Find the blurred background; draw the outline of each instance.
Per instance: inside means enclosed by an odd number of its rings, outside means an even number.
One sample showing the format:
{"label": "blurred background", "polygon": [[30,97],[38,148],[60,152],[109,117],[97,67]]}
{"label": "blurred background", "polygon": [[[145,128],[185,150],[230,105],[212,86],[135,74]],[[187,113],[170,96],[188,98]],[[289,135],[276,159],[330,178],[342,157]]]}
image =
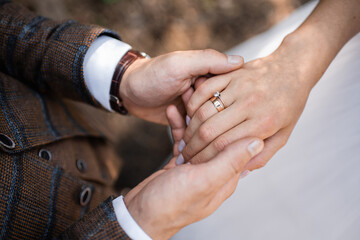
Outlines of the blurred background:
{"label": "blurred background", "polygon": [[[19,2],[38,14],[57,20],[73,19],[85,24],[96,24],[117,31],[125,42],[129,43],[135,49],[146,52],[153,57],[170,51],[181,50],[213,48],[219,51],[225,51],[257,34],[266,30],[284,18],[295,9],[309,0],[75,0],[12,0],[15,2]],[[118,151],[124,161],[123,173],[119,180],[118,187],[121,188],[134,186],[161,166],[171,153],[172,147],[167,131],[167,127],[149,123],[130,117],[122,117],[119,122],[123,128],[118,137]]]}

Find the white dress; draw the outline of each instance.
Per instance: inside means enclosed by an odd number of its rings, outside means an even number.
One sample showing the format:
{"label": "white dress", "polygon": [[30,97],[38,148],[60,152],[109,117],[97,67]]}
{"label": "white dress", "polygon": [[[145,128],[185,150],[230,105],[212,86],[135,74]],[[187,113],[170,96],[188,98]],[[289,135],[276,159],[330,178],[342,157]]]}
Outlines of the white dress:
{"label": "white dress", "polygon": [[[206,219],[187,227],[174,236],[173,239],[202,239],[286,240],[360,240],[360,33],[347,43],[332,63],[325,74],[312,91],[305,109],[286,146],[280,150],[264,168],[253,172],[239,182],[236,192],[212,215]],[[264,33],[239,45],[228,52],[235,54],[243,55],[247,61],[268,55],[277,48],[284,36],[298,27],[312,11],[318,2],[310,2],[297,10],[288,18]]]}

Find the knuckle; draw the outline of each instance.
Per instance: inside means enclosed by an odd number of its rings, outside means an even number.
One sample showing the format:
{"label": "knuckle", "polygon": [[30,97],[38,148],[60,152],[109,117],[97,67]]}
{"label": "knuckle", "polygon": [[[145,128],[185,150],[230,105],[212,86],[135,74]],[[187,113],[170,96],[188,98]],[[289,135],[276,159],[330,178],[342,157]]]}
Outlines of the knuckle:
{"label": "knuckle", "polygon": [[196,116],[199,121],[203,122],[207,120],[208,116],[208,112],[205,107],[201,107],[196,113]]}
{"label": "knuckle", "polygon": [[266,160],[261,160],[256,164],[256,168],[258,169],[262,168],[266,166],[267,162]]}
{"label": "knuckle", "polygon": [[183,149],[182,154],[185,161],[186,161],[192,157],[192,146],[190,145],[188,145]]}
{"label": "knuckle", "polygon": [[204,54],[209,56],[210,55],[217,54],[218,52],[213,49],[207,48],[209,49],[206,49],[202,50]]}
{"label": "knuckle", "polygon": [[207,147],[201,151],[191,158],[191,163],[196,164],[205,163],[210,161],[211,159],[217,155],[217,152],[212,149],[214,148],[208,147]]}
{"label": "knuckle", "polygon": [[170,71],[173,72],[179,70],[178,68],[174,68],[173,66],[177,64],[178,64],[179,60],[180,60],[181,54],[177,53],[170,55],[166,60],[164,64],[166,68],[167,67],[172,67],[170,68],[174,71]]}
{"label": "knuckle", "polygon": [[233,159],[233,161],[230,161],[230,166],[233,172],[232,171],[232,175],[238,174],[241,170],[243,166],[241,163],[241,161],[237,158],[238,159]]}
{"label": "knuckle", "polygon": [[196,111],[197,110],[194,102],[190,99],[190,100],[187,105],[186,108],[187,110],[187,114],[191,117],[193,116]]}
{"label": "knuckle", "polygon": [[205,141],[203,142],[208,142],[212,141],[215,134],[215,131],[213,127],[205,125],[201,125],[198,131],[198,133],[200,140]]}
{"label": "knuckle", "polygon": [[187,129],[184,134],[184,138],[183,138],[185,143],[188,144],[188,143],[192,137],[193,136],[192,131],[191,131],[188,129]]}
{"label": "knuckle", "polygon": [[216,150],[216,151],[220,152],[224,150],[226,147],[227,146],[228,146],[230,142],[224,137],[221,137],[217,138],[214,142],[214,147]]}
{"label": "knuckle", "polygon": [[191,163],[194,164],[199,164],[205,162],[205,159],[201,158],[197,155],[196,155],[191,159]]}
{"label": "knuckle", "polygon": [[256,105],[261,101],[263,97],[261,92],[259,91],[253,91],[250,95],[246,100],[246,104],[248,107],[252,107]]}
{"label": "knuckle", "polygon": [[196,91],[199,95],[203,97],[207,97],[209,94],[209,90],[208,86],[205,85],[207,84],[201,84],[201,85],[197,87]]}
{"label": "knuckle", "polygon": [[197,155],[196,155],[190,160],[191,164],[197,165],[195,164],[200,164],[201,162],[199,158],[198,159]]}
{"label": "knuckle", "polygon": [[250,64],[254,67],[258,67],[262,65],[263,64],[263,60],[260,58],[255,60],[254,59],[251,63],[253,64]]}
{"label": "knuckle", "polygon": [[264,128],[268,130],[272,130],[276,125],[276,117],[272,115],[267,115],[269,116],[266,116],[261,119],[261,123],[260,123]]}

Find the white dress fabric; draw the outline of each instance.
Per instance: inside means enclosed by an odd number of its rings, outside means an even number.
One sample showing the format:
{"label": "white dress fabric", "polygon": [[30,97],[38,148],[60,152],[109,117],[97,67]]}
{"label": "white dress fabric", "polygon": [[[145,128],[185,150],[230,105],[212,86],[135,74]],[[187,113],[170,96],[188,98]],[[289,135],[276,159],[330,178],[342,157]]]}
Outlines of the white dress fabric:
{"label": "white dress fabric", "polygon": [[[185,228],[172,238],[175,239],[204,239],[285,240],[360,240],[360,33],[347,43],[332,63],[322,78],[312,91],[304,111],[286,146],[277,153],[264,169],[253,172],[245,178],[240,180],[236,192],[212,215],[206,219]],[[243,55],[247,61],[268,55],[277,48],[286,34],[294,30],[302,23],[315,7],[318,2],[310,2],[297,10],[288,18],[264,33],[232,49],[228,53]]]}

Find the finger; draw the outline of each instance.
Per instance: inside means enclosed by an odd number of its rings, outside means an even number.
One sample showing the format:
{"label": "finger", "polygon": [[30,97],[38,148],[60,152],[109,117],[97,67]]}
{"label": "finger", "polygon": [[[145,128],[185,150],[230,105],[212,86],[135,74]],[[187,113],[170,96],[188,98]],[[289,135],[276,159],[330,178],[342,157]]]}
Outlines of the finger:
{"label": "finger", "polygon": [[237,175],[243,172],[244,168],[249,161],[253,157],[257,154],[262,151],[264,144],[262,140],[257,138],[246,138],[235,142],[227,147],[215,157],[210,161],[206,163],[194,166],[197,167],[198,174],[203,176],[209,183],[210,185],[205,187],[209,187],[213,189],[220,188],[224,185],[231,179]]}
{"label": "finger", "polygon": [[[207,146],[214,140],[221,135],[240,124],[246,119],[248,113],[246,112],[239,111],[241,103],[236,102],[229,107],[224,110],[220,112],[215,114],[205,122],[200,122],[196,116],[193,119],[188,127],[185,131],[184,139],[187,145],[183,151],[183,156],[185,161],[189,160]],[[250,136],[258,136],[256,135],[247,135]],[[220,144],[226,144],[225,142]]]}
{"label": "finger", "polygon": [[[187,111],[188,114],[191,118],[199,108],[214,95],[215,92],[221,92],[224,90],[231,80],[231,77],[227,75],[222,75],[220,76],[212,77],[205,81],[201,84],[197,84],[196,89],[194,93],[191,97],[187,104],[185,104]],[[221,100],[223,101],[226,99],[223,99],[223,95],[221,95]],[[227,107],[228,105],[224,102]]]}
{"label": "finger", "polygon": [[197,79],[196,80],[194,84],[195,89],[196,89],[205,82],[208,78],[206,77],[201,77]]}
{"label": "finger", "polygon": [[169,162],[163,167],[164,170],[168,170],[176,166],[176,157],[172,157],[174,158],[171,158]]}
{"label": "finger", "polygon": [[185,121],[183,117],[178,110],[174,105],[170,105],[166,110],[166,115],[168,119],[171,129],[172,134],[174,141],[174,146],[173,153],[174,155],[178,155],[180,153],[178,147],[180,142],[184,135],[186,124],[185,126]]}
{"label": "finger", "polygon": [[264,141],[265,145],[263,150],[260,154],[255,157],[246,165],[245,169],[251,171],[264,167],[267,163],[274,155],[275,153],[285,145],[291,132],[291,128],[286,128],[281,130],[269,138]]}
{"label": "finger", "polygon": [[207,49],[205,50],[183,51],[169,53],[170,57],[167,62],[170,66],[178,66],[174,74],[178,75],[174,77],[191,78],[198,76],[205,75],[209,73],[216,74],[222,74],[233,71],[240,68],[244,64],[244,59],[240,56],[227,56],[227,55],[211,49]]}
{"label": "finger", "polygon": [[[255,136],[261,139],[265,139],[275,134],[277,130],[274,128],[269,127],[267,128],[265,127],[257,121],[251,120],[246,120],[239,125],[226,132],[218,137],[214,140],[207,146],[193,157],[189,160],[193,164],[197,164],[208,161],[218,154],[220,152],[228,145],[238,140],[246,137]],[[191,150],[192,146],[190,142],[189,142],[183,151],[185,158],[187,157],[187,149]]]}
{"label": "finger", "polygon": [[[182,96],[182,101],[183,99],[184,106],[186,106],[193,93],[194,93],[194,89],[193,88],[189,88]],[[186,113],[186,117],[185,120],[186,126],[188,126],[190,122],[191,119],[190,118]]]}
{"label": "finger", "polygon": [[186,127],[184,118],[183,117],[180,113],[178,109],[173,105],[170,105],[166,110],[166,115],[167,117],[171,128],[174,141],[180,141],[183,137],[184,132]]}
{"label": "finger", "polygon": [[198,129],[202,124],[202,123],[206,121],[213,116],[218,114],[222,114],[227,110],[226,106],[231,106],[232,102],[233,103],[234,99],[232,94],[228,94],[229,91],[225,89],[221,94],[220,96],[221,100],[225,106],[225,110],[219,113],[215,106],[214,105],[210,100],[205,101],[205,102],[196,112],[193,116],[188,116],[192,117],[191,121],[187,129],[186,130],[184,137],[185,142],[191,141],[190,140]]}
{"label": "finger", "polygon": [[[185,142],[189,142],[190,140],[198,129],[201,124],[209,118],[214,115],[218,112],[211,101],[206,101],[197,112],[191,119],[187,128],[184,137]],[[191,117],[188,114],[189,118]]]}
{"label": "finger", "polygon": [[182,100],[185,106],[187,105],[190,99],[194,92],[194,90],[191,86],[186,92],[182,94]]}

